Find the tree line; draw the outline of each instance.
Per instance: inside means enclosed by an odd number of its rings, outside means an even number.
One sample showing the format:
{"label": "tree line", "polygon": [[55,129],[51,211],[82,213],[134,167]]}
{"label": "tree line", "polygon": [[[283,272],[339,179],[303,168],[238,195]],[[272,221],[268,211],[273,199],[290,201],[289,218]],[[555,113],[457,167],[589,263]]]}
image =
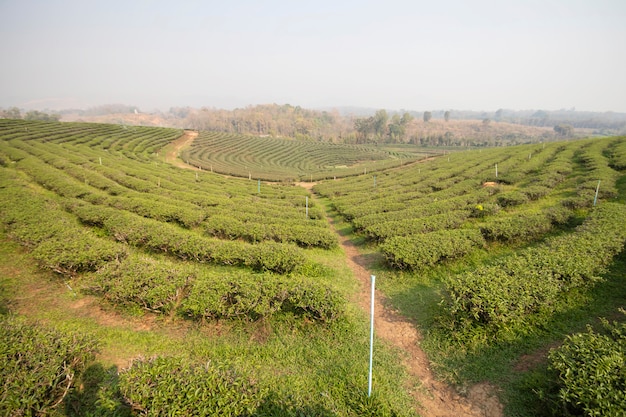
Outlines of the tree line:
{"label": "tree line", "polygon": [[28,111],[23,116],[20,109],[16,107],[12,107],[7,109],[0,109],[0,118],[5,119],[23,119],[29,121],[37,121],[58,122],[61,118],[61,114],[51,113],[47,113],[36,110]]}

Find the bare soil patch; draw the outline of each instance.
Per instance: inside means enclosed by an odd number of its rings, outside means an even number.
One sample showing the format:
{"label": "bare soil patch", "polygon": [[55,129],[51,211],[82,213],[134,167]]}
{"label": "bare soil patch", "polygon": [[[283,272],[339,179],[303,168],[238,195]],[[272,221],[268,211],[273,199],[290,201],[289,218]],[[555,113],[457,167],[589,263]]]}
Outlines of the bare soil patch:
{"label": "bare soil patch", "polygon": [[198,135],[198,132],[194,131],[186,130],[182,136],[174,141],[168,146],[167,151],[165,157],[166,162],[171,164],[180,168],[189,169],[198,171],[202,170],[200,168],[186,163],[179,158],[179,155],[182,150],[190,146],[195,139]]}

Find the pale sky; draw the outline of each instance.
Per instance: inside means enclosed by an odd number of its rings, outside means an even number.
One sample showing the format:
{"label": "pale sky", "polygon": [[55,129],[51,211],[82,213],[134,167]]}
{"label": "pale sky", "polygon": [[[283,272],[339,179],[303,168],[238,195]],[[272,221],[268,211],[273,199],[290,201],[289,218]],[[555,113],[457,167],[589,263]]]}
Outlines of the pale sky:
{"label": "pale sky", "polygon": [[299,105],[306,108],[352,106],[420,111],[446,109],[495,111],[500,108],[519,110],[575,108],[579,110],[626,112],[626,0],[451,0],[437,1],[247,0],[159,1],[139,0],[0,0],[0,105],[33,108],[86,107],[110,103],[134,105],[145,111],[181,106],[229,108],[270,103]]}

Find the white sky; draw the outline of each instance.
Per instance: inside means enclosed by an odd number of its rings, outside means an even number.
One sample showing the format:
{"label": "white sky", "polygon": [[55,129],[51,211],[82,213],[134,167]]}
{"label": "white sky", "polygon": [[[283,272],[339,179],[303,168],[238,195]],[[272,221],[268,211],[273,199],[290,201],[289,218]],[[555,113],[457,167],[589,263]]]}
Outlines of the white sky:
{"label": "white sky", "polygon": [[137,0],[0,0],[0,107],[17,106],[29,108],[85,107],[109,103],[137,105],[143,110],[187,105],[229,108],[268,103],[300,105],[304,107],[354,106],[414,110],[460,109],[471,110],[575,108],[581,110],[626,112],[626,0],[446,0],[442,1],[242,0],[181,0],[159,1]]}

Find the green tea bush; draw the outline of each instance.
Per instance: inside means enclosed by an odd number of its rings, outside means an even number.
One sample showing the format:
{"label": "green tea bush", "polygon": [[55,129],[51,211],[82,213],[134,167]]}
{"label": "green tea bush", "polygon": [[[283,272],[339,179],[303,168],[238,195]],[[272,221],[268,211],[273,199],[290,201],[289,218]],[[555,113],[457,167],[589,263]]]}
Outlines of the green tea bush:
{"label": "green tea bush", "polygon": [[412,269],[417,270],[429,266],[433,266],[442,261],[462,256],[485,244],[482,234],[477,230],[456,229],[439,231],[417,235],[391,237],[379,247],[390,265],[400,269]]}
{"label": "green tea bush", "polygon": [[486,222],[479,225],[480,230],[486,240],[511,242],[516,241],[527,241],[541,236],[550,231],[552,227],[552,221],[545,213],[536,213],[518,212],[501,217],[491,217]]}
{"label": "green tea bush", "polygon": [[622,171],[626,170],[626,137],[620,137],[618,142],[610,149],[610,159],[609,166],[614,169],[618,171]]}
{"label": "green tea bush", "polygon": [[620,417],[626,415],[626,323],[615,323],[611,324],[606,320],[602,320],[604,331],[601,333],[595,332],[589,325],[586,333],[579,333],[568,336],[563,345],[551,351],[549,355],[550,368],[558,372],[559,391],[558,396],[562,406],[559,414],[610,417]]}
{"label": "green tea bush", "polygon": [[294,245],[272,242],[263,242],[251,246],[246,264],[257,270],[275,272],[281,274],[285,274],[295,270],[304,264],[306,259],[301,249]]}
{"label": "green tea bush", "polygon": [[230,319],[241,318],[247,320],[256,320],[280,313],[290,313],[323,322],[331,321],[343,315],[345,307],[345,299],[336,291],[326,285],[296,277],[284,277],[266,274],[262,275],[242,272],[228,275],[203,274],[198,278],[189,295],[183,302],[180,308],[181,314],[196,319]]}
{"label": "green tea bush", "polygon": [[73,275],[77,273],[95,270],[109,261],[124,258],[127,252],[125,247],[107,239],[99,237],[89,230],[85,230],[72,215],[65,212],[57,202],[46,199],[29,189],[14,176],[11,181],[11,175],[3,170],[0,181],[0,200],[3,204],[3,208],[0,212],[0,221],[6,226],[10,236],[32,250],[33,257],[38,261],[41,267],[63,274]]}
{"label": "green tea bush", "polygon": [[231,366],[211,361],[201,363],[174,357],[158,357],[150,359],[139,359],[134,361],[130,368],[120,373],[120,390],[125,399],[140,416],[210,416],[231,417],[251,416],[260,405],[266,392],[253,382],[252,378],[248,377]]}
{"label": "green tea bush", "polygon": [[195,268],[163,260],[158,260],[144,256],[133,255],[120,262],[110,262],[94,274],[90,287],[93,291],[102,294],[103,298],[115,304],[130,306],[135,305],[150,311],[168,314],[173,312],[188,293],[197,275]]}
{"label": "green tea bush", "polygon": [[511,191],[506,191],[498,194],[497,198],[497,202],[500,206],[505,207],[509,207],[522,205],[526,203],[530,200],[528,196],[520,191],[513,190]]}
{"label": "green tea bush", "polygon": [[84,369],[87,363],[93,360],[97,347],[93,340],[81,335],[59,331],[39,325],[32,325],[13,317],[0,317],[0,414],[4,416],[41,416],[50,414],[54,409],[59,407],[72,388],[78,376]]}
{"label": "green tea bush", "polygon": [[305,257],[301,249],[294,245],[285,243],[265,242],[253,245],[237,241],[227,241],[206,237],[180,227],[111,208],[78,203],[69,205],[72,210],[84,223],[104,228],[107,232],[117,240],[133,246],[142,247],[155,252],[171,254],[181,259],[225,265],[248,266],[257,270],[270,271],[284,274],[291,272],[304,263]]}
{"label": "green tea bush", "polygon": [[72,275],[77,273],[93,271],[111,261],[123,259],[127,255],[127,251],[124,246],[96,236],[89,231],[76,228],[72,230],[67,230],[52,237],[40,243],[32,252],[33,257],[38,261],[40,266],[65,275]]}
{"label": "green tea bush", "polygon": [[574,232],[549,239],[542,245],[529,248],[509,257],[500,260],[491,265],[451,277],[446,283],[444,304],[448,314],[447,318],[453,327],[463,331],[473,327],[484,327],[489,334],[496,337],[501,331],[514,333],[542,315],[551,315],[560,296],[572,289],[589,287],[600,279],[600,275],[611,262],[614,256],[623,250],[626,239],[626,206],[615,203],[604,203],[592,211],[582,225]]}

